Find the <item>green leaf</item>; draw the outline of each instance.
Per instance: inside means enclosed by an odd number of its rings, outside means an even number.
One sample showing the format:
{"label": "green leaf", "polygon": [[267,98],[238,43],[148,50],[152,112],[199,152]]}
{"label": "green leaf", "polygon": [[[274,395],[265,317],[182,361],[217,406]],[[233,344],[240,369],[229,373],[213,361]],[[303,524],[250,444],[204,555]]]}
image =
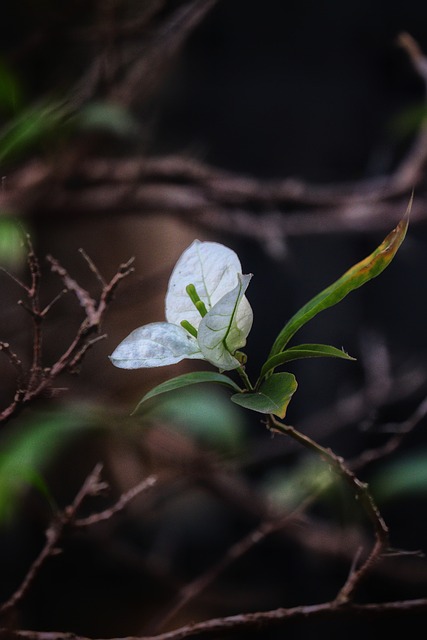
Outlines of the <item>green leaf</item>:
{"label": "green leaf", "polygon": [[145,394],[132,413],[134,414],[144,402],[159,395],[184,387],[200,383],[217,383],[225,385],[234,391],[240,392],[241,391],[237,384],[225,375],[214,372],[193,372],[195,373],[184,374],[166,381],[155,387]]}
{"label": "green leaf", "polygon": [[366,258],[352,267],[336,281],[313,298],[298,311],[288,322],[279,334],[272,347],[268,359],[283,351],[289,341],[299,329],[320,312],[338,303],[351,292],[377,276],[389,265],[405,237],[408,225],[409,214],[412,203],[411,199],[406,214],[393,231],[389,233],[382,243]]}
{"label": "green leaf", "polygon": [[264,414],[272,414],[281,418],[285,417],[288,405],[297,388],[297,382],[294,375],[290,373],[285,372],[275,374],[269,377],[261,386],[258,391],[254,392],[234,394],[231,398],[232,401],[241,406]]}
{"label": "green leaf", "polygon": [[327,357],[341,358],[354,361],[355,359],[342,350],[329,345],[317,344],[302,344],[290,348],[268,359],[261,369],[260,378],[261,380],[270,371],[279,366],[285,363],[293,360],[306,358]]}

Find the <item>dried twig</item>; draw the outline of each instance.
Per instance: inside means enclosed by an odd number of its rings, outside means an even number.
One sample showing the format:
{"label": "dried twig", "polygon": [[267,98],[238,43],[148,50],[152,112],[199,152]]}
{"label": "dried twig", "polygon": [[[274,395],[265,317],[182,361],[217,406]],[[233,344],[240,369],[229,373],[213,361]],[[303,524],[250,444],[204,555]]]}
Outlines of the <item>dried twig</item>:
{"label": "dried twig", "polygon": [[[427,610],[427,598],[401,601],[364,604],[349,603],[345,605],[338,605],[333,602],[328,602],[319,604],[293,607],[288,609],[282,608],[261,612],[240,614],[221,618],[215,618],[196,623],[189,624],[168,632],[147,636],[129,636],[118,638],[111,638],[108,640],[183,640],[195,636],[200,639],[220,637],[219,634],[248,632],[252,630],[260,631],[273,628],[285,628],[287,621],[300,621],[343,618],[347,619],[368,617],[369,619],[395,615],[401,615],[413,616],[417,614],[425,614]],[[26,630],[0,630],[0,638],[30,640],[90,640],[89,638],[72,633],[50,632]]]}
{"label": "dried twig", "polygon": [[368,556],[359,567],[351,572],[346,582],[340,590],[336,599],[337,603],[342,604],[349,600],[358,585],[368,572],[374,563],[378,561],[382,553],[388,549],[389,542],[388,537],[388,528],[370,492],[367,484],[360,481],[350,468],[346,465],[345,461],[331,450],[320,445],[306,435],[298,431],[294,427],[284,424],[271,415],[268,418],[268,425],[271,430],[289,436],[307,449],[317,454],[329,464],[335,472],[349,484],[356,498],[374,527],[375,537],[375,542]]}
{"label": "dried twig", "polygon": [[110,508],[82,519],[77,518],[78,511],[83,501],[89,496],[97,496],[109,486],[101,480],[102,464],[97,464],[91,473],[87,477],[72,503],[62,511],[58,513],[46,532],[46,543],[30,567],[22,582],[10,598],[0,606],[0,617],[8,614],[15,609],[27,594],[40,570],[47,560],[58,552],[58,546],[64,534],[65,529],[71,527],[85,527],[103,521],[108,520],[121,511],[128,505],[130,501],[148,489],[154,486],[157,480],[156,476],[150,476],[121,496]]}
{"label": "dried twig", "polygon": [[[73,292],[85,312],[85,316],[71,342],[55,363],[50,366],[44,366],[42,350],[42,326],[50,309],[59,296],[42,309],[39,304],[40,270],[38,261],[28,239],[28,261],[30,273],[30,284],[17,283],[26,291],[29,302],[25,307],[33,319],[33,335],[32,362],[27,372],[20,360],[7,343],[0,343],[0,348],[18,372],[16,392],[11,404],[0,412],[0,423],[4,423],[17,414],[29,403],[46,394],[53,394],[53,384],[56,378],[67,370],[73,373],[87,352],[94,344],[105,336],[99,335],[102,321],[119,283],[133,271],[133,259],[121,265],[116,273],[108,283],[104,283],[98,300],[93,299],[91,295],[73,279],[57,260],[48,255],[52,271],[60,276],[67,291]],[[97,268],[90,262],[92,270]],[[98,280],[104,282],[99,275]]]}

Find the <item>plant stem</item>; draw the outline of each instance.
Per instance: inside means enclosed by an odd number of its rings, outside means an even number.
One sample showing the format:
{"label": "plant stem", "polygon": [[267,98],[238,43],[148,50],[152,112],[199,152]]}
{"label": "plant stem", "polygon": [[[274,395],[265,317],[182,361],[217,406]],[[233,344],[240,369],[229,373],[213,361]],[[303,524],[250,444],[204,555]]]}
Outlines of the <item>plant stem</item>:
{"label": "plant stem", "polygon": [[254,388],[248,376],[247,375],[245,370],[243,366],[237,368],[237,371],[244,383],[246,390],[250,391],[254,391]]}
{"label": "plant stem", "polygon": [[349,577],[337,596],[336,601],[341,604],[347,601],[358,584],[376,560],[380,557],[382,552],[388,547],[388,528],[368,489],[368,485],[361,481],[357,477],[346,465],[343,458],[337,455],[330,449],[322,446],[307,436],[299,432],[293,427],[280,422],[272,414],[268,417],[270,429],[291,437],[309,450],[314,452],[329,464],[350,486],[354,493],[355,497],[359,502],[373,525],[376,539],[375,543],[366,560],[356,569],[351,572]]}

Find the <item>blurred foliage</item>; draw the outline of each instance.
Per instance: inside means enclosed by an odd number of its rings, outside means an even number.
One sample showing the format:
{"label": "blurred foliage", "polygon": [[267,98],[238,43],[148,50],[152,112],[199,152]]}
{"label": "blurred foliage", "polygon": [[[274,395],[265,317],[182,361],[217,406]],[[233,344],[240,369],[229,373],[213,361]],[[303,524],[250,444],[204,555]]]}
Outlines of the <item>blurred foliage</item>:
{"label": "blurred foliage", "polygon": [[150,401],[152,405],[145,415],[146,420],[164,421],[195,440],[198,444],[225,454],[234,454],[241,450],[245,443],[245,426],[242,412],[229,402],[228,394],[224,394],[218,389],[200,389],[199,384],[197,389],[191,387],[170,392],[159,402]]}
{"label": "blurred foliage", "polygon": [[70,121],[70,113],[66,105],[60,102],[46,100],[23,109],[14,117],[7,121],[0,131],[0,163],[4,164],[21,159],[27,154],[36,151],[45,150],[45,145],[53,142],[56,146],[67,132]]}
{"label": "blurred foliage", "polygon": [[320,495],[324,497],[327,492],[337,483],[342,481],[338,477],[330,468],[327,464],[315,457],[308,456],[300,462],[296,467],[276,469],[267,475],[263,484],[263,490],[271,502],[279,508],[283,508],[287,510],[297,508],[303,501],[312,496]]}
{"label": "blurred foliage", "polygon": [[372,479],[370,485],[373,493],[378,501],[384,502],[408,496],[408,494],[419,495],[427,495],[427,449],[406,455],[384,466]]}
{"label": "blurred foliage", "polygon": [[18,428],[14,428],[10,433],[4,433],[0,441],[0,526],[9,523],[22,503],[22,496],[31,486],[41,492],[53,506],[50,491],[43,478],[43,473],[62,448],[69,444],[69,440],[86,429],[95,427],[97,423],[82,408],[74,409],[69,407],[66,411],[43,412],[35,414],[28,420],[23,420]]}
{"label": "blurred foliage", "polygon": [[137,134],[140,128],[139,123],[127,109],[117,104],[110,103],[105,101],[93,101],[82,107],[77,117],[76,122],[78,130],[83,132],[92,131],[104,132],[121,138],[131,136]]}
{"label": "blurred foliage", "polygon": [[18,79],[16,74],[10,69],[4,61],[0,59],[0,115],[8,115],[13,114],[19,110],[23,103],[23,90],[21,84]]}
{"label": "blurred foliage", "polygon": [[393,136],[398,139],[403,139],[412,138],[421,127],[425,125],[427,117],[427,107],[424,102],[422,103],[418,103],[410,107],[406,108],[397,115],[392,118],[389,124],[389,128]]}
{"label": "blurred foliage", "polygon": [[0,268],[14,270],[18,270],[22,267],[26,260],[27,254],[23,241],[24,230],[21,223],[14,218],[0,213]]}
{"label": "blurred foliage", "polygon": [[139,124],[129,110],[119,105],[100,100],[87,103],[76,110],[67,99],[49,96],[32,103],[26,100],[24,87],[17,74],[0,59],[0,165],[4,166],[11,162],[19,161],[33,153],[43,153],[60,148],[64,141],[68,141],[73,134],[94,132],[107,134],[119,138],[128,138],[137,134],[139,130]]}

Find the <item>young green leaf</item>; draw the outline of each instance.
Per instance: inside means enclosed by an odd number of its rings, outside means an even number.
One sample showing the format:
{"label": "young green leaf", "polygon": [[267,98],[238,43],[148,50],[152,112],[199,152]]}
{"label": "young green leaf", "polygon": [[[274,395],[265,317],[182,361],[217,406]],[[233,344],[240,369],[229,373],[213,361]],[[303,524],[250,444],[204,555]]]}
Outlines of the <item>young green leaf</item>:
{"label": "young green leaf", "polygon": [[145,394],[136,407],[133,412],[133,414],[140,408],[142,404],[151,399],[162,394],[181,388],[200,383],[217,383],[225,385],[235,392],[240,392],[241,390],[237,384],[225,375],[214,372],[193,372],[195,373],[184,374],[164,382],[158,385]]}
{"label": "young green leaf", "polygon": [[297,382],[294,375],[287,372],[271,375],[261,386],[257,392],[235,394],[231,396],[231,400],[237,404],[248,409],[265,414],[272,414],[281,418],[285,417],[288,405],[297,388]]}
{"label": "young green leaf", "polygon": [[354,361],[355,359],[342,350],[329,345],[317,344],[302,344],[290,348],[268,359],[261,369],[260,378],[261,381],[270,371],[287,362],[298,359],[322,357],[331,357],[345,359]]}
{"label": "young green leaf", "polygon": [[351,292],[377,276],[390,264],[405,237],[408,225],[408,220],[412,199],[405,215],[394,230],[390,232],[381,244],[366,258],[352,267],[336,281],[313,298],[296,313],[287,323],[277,337],[270,352],[268,359],[282,352],[291,338],[299,329],[320,312],[338,303]]}

